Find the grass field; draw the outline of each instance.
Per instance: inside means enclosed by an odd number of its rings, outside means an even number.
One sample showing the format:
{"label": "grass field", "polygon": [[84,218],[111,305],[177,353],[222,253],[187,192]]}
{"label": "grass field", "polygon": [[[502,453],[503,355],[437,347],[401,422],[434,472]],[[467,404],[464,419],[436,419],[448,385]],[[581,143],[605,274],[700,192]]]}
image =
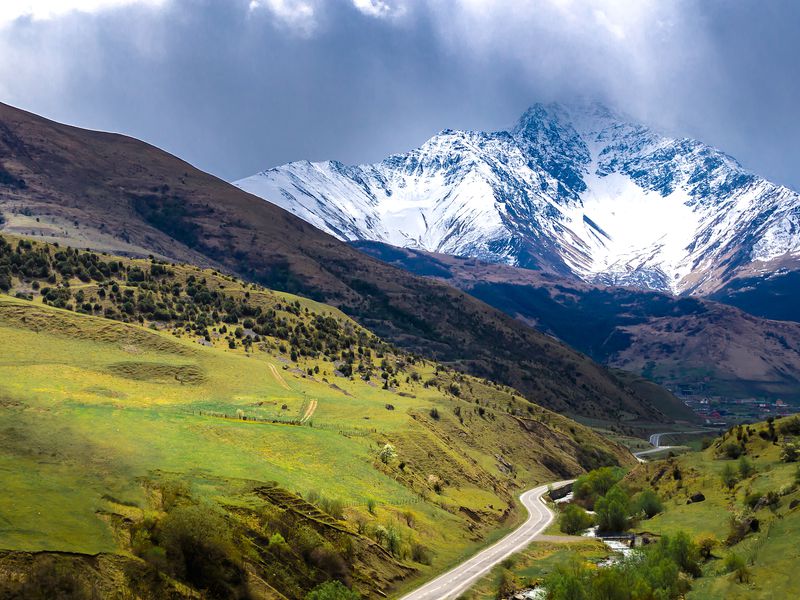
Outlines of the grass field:
{"label": "grass field", "polygon": [[[130,549],[112,522],[121,515],[140,520],[152,511],[151,483],[178,480],[188,485],[195,497],[226,506],[253,505],[252,489],[269,481],[301,496],[320,495],[341,501],[347,522],[362,520],[397,528],[410,538],[424,540],[434,558],[431,565],[416,564],[416,581],[440,571],[506,531],[521,518],[513,500],[521,488],[561,476],[550,469],[579,472],[578,447],[613,452],[615,448],[583,427],[536,407],[533,413],[521,410],[528,404],[505,388],[438,370],[435,364],[420,361],[413,367],[419,377],[402,382],[402,394],[356,378],[336,377],[334,365],[323,358],[288,361],[281,352],[200,344],[192,338],[49,307],[0,295],[0,336],[4,347],[0,359],[0,467],[5,488],[0,500],[0,548],[7,550],[129,554]],[[398,455],[385,465],[377,456],[386,443],[393,444]],[[463,390],[458,397],[441,391],[456,376]],[[302,300],[310,310],[333,310]],[[395,584],[401,590],[414,584],[409,580]],[[425,385],[437,377],[443,384]]]}

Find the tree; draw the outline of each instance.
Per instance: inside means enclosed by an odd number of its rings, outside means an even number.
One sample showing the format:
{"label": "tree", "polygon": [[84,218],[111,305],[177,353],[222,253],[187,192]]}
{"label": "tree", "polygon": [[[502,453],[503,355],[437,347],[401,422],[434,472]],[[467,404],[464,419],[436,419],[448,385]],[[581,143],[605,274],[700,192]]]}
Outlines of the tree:
{"label": "tree", "polygon": [[338,580],[331,580],[317,586],[305,596],[305,600],[359,600],[361,596],[357,592],[348,588]]}
{"label": "tree", "polygon": [[385,464],[387,464],[398,455],[393,445],[388,443],[383,446],[379,454],[380,460]]}
{"label": "tree", "polygon": [[653,517],[664,510],[663,504],[656,493],[650,489],[646,489],[637,495],[634,502],[634,513],[644,513],[648,519]]}
{"label": "tree", "polygon": [[545,579],[544,586],[548,593],[548,600],[589,600],[589,588],[591,584],[591,573],[579,556],[574,555],[566,563],[558,565]]}
{"label": "tree", "polygon": [[606,495],[598,499],[595,504],[596,517],[599,530],[606,532],[618,532],[625,531],[628,526],[628,518],[630,509],[628,495],[618,486],[613,486]]}
{"label": "tree", "polygon": [[625,472],[618,468],[608,467],[604,467],[593,470],[577,479],[573,486],[573,494],[575,499],[588,508],[592,508],[596,499],[601,496],[604,496],[616,483],[622,479]]}
{"label": "tree", "polygon": [[580,507],[574,504],[569,504],[562,513],[559,519],[559,527],[562,532],[571,535],[578,534],[591,526],[593,520],[590,514]]}

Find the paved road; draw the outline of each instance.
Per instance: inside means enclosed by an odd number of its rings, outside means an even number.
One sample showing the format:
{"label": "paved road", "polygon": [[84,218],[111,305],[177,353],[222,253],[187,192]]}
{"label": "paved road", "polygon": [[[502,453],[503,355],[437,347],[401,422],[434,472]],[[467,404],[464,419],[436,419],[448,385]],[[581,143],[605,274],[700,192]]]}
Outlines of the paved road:
{"label": "paved road", "polygon": [[650,435],[649,440],[650,444],[656,448],[661,447],[660,442],[662,436],[676,434],[696,434],[705,433],[714,434],[714,430],[710,429],[702,429],[704,430],[682,431],[677,431],[669,432],[657,433]]}
{"label": "paved road", "polygon": [[456,567],[401,598],[401,600],[442,600],[456,597],[467,589],[494,566],[510,555],[515,553],[526,547],[535,537],[547,528],[554,518],[553,514],[541,500],[541,496],[547,492],[549,487],[557,488],[570,483],[571,480],[541,486],[525,492],[520,496],[520,500],[529,513],[529,518],[518,528],[497,542]]}
{"label": "paved road", "polygon": [[657,433],[650,435],[649,442],[654,448],[633,453],[634,457],[641,462],[645,462],[643,458],[648,455],[678,447],[678,446],[667,445],[663,446],[660,444],[662,436],[674,434],[687,434],[712,433],[712,430],[702,430],[675,432],[669,432]]}

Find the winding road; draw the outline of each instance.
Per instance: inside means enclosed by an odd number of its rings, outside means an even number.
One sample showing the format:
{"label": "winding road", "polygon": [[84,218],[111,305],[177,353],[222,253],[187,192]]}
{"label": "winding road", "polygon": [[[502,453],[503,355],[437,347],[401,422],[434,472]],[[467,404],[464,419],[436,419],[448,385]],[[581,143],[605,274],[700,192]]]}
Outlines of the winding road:
{"label": "winding road", "polygon": [[529,513],[528,519],[519,527],[497,542],[456,567],[432,580],[401,598],[401,600],[442,600],[456,597],[466,590],[493,567],[507,557],[525,548],[538,535],[547,528],[554,518],[552,511],[540,499],[550,488],[557,488],[572,482],[568,480],[537,487],[522,494],[519,499]]}
{"label": "winding road", "polygon": [[660,444],[662,436],[685,434],[683,435],[689,434],[712,433],[712,431],[707,429],[701,430],[667,432],[651,434],[649,438],[649,443],[654,447],[650,449],[633,453],[634,457],[641,462],[643,462],[645,457],[662,451],[680,447],[678,446],[667,445],[663,446]]}

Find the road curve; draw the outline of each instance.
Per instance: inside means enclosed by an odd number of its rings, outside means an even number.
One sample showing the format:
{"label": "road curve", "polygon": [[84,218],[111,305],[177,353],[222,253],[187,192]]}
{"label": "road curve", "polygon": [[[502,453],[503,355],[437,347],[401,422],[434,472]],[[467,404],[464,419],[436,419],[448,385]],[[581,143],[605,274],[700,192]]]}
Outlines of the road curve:
{"label": "road curve", "polygon": [[521,494],[520,501],[529,513],[529,517],[522,525],[500,540],[449,571],[439,576],[401,598],[401,600],[442,600],[456,597],[470,587],[477,580],[502,560],[526,547],[535,537],[547,528],[554,518],[552,511],[542,502],[541,497],[550,488],[557,488],[572,482],[568,480],[537,487]]}

